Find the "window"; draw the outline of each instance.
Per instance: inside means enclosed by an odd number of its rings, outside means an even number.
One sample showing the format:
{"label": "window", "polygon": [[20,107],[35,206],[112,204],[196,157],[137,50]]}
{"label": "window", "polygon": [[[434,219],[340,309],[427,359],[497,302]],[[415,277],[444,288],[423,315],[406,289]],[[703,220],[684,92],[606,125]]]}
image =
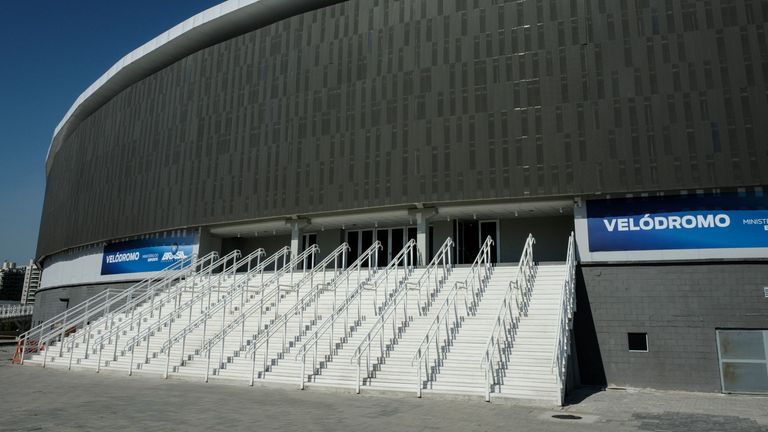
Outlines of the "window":
{"label": "window", "polygon": [[648,342],[647,333],[628,333],[627,335],[628,347],[629,352],[648,352]]}

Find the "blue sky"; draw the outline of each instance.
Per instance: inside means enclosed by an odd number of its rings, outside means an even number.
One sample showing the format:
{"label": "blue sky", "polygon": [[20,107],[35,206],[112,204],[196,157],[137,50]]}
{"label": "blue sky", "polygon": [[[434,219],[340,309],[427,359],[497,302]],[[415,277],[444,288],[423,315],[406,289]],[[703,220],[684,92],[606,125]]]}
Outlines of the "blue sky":
{"label": "blue sky", "polygon": [[134,0],[128,1],[45,0],[41,1],[0,1],[0,114],[0,261],[7,259],[22,263],[34,258],[45,186],[45,156],[54,129],[79,94],[121,57],[181,21],[216,4],[222,0]]}

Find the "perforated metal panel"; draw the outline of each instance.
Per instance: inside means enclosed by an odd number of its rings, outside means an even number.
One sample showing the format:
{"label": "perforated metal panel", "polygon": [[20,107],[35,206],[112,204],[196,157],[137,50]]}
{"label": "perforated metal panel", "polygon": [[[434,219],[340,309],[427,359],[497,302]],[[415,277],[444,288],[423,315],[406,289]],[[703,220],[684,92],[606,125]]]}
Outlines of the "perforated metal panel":
{"label": "perforated metal panel", "polygon": [[542,197],[768,184],[768,155],[759,138],[768,136],[766,85],[768,78],[768,9],[763,2],[590,1],[400,0],[353,0],[302,14],[201,50],[132,85],[90,115],[64,141],[49,171],[38,246],[38,257],[77,245],[149,232],[256,218],[437,201]]}

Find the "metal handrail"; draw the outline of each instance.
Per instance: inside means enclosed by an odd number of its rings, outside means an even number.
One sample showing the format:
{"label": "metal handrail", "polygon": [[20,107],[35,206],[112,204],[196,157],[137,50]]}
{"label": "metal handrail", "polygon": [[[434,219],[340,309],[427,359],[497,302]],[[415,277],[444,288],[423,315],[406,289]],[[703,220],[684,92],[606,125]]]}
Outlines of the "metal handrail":
{"label": "metal handrail", "polygon": [[[155,306],[155,297],[160,296],[165,297],[157,303],[160,305],[158,313],[162,315],[162,307],[169,302],[172,297],[178,303],[177,297],[187,284],[186,277],[190,275],[185,273],[177,278],[179,282],[171,288],[171,282],[177,279],[171,278],[159,285],[159,290],[154,286],[150,286],[145,293],[115,310],[105,313],[105,331],[94,342],[94,346],[98,347],[97,373],[101,368],[101,359],[105,339],[111,342],[114,336],[114,345],[113,360],[117,360],[117,343],[121,332],[127,327],[132,330],[136,323],[141,330],[141,323],[145,315],[149,313],[150,317],[154,316]],[[208,274],[222,262],[226,260],[226,257],[214,262],[219,253],[210,253],[203,259],[192,265],[192,277],[191,282],[193,286],[198,277],[203,274]],[[89,356],[91,325],[88,325],[83,339],[86,344],[84,356],[86,360]],[[74,348],[77,338],[71,338],[69,345],[70,353],[68,366],[71,370],[74,353]],[[130,310],[130,318],[115,325],[115,317],[123,314],[127,315]],[[149,307],[142,308],[137,315],[138,306],[145,304],[148,300],[150,303]],[[164,289],[164,285],[168,285],[168,289]],[[203,267],[196,270],[199,266]]]}
{"label": "metal handrail", "polygon": [[[164,286],[166,281],[171,281],[184,276],[189,272],[193,272],[198,263],[204,262],[218,255],[214,252],[198,259],[196,254],[173,263],[164,269],[124,290],[117,290],[107,289],[79,304],[49,319],[20,335],[18,339],[24,341],[20,361],[22,365],[28,342],[34,334],[40,332],[36,341],[38,353],[54,339],[64,340],[66,333],[79,324],[90,322],[91,318],[105,316],[118,304],[125,306],[131,304],[138,298],[135,294],[145,292],[154,285]],[[47,354],[43,359],[43,366],[46,366]],[[63,342],[59,355],[63,355]],[[43,333],[50,328],[54,329],[46,334]]]}
{"label": "metal handrail", "polygon": [[[85,301],[49,319],[21,335],[20,339],[32,334],[40,330],[41,334],[37,340],[42,341],[50,339],[50,335],[58,336],[60,327],[69,327],[67,319],[87,309],[92,310],[91,305],[106,295],[107,290],[99,293]],[[161,271],[164,276],[154,275],[141,281],[122,291],[120,298],[113,298],[111,303],[116,303],[124,297],[130,297],[133,293],[138,291],[143,292],[156,280],[164,280],[167,278],[175,278],[178,274],[188,271],[189,261],[194,259],[194,256],[175,262]],[[56,330],[45,335],[41,332],[46,326],[56,326]],[[167,272],[174,272],[167,276]]]}
{"label": "metal handrail", "polygon": [[[372,340],[378,335],[380,344],[380,355],[384,357],[384,327],[387,321],[398,309],[399,305],[403,303],[403,323],[409,322],[409,318],[407,306],[408,300],[409,285],[417,285],[418,295],[417,303],[419,315],[422,315],[421,294],[422,285],[426,285],[428,299],[432,298],[439,289],[443,281],[447,280],[451,265],[451,249],[453,243],[450,236],[435,254],[433,260],[425,267],[424,272],[415,284],[407,281],[408,273],[402,282],[396,279],[397,290],[393,294],[392,299],[381,312],[377,321],[362,340],[350,358],[350,363],[357,362],[357,369],[356,392],[359,393],[361,384],[360,373],[361,360],[364,350],[366,354],[366,377],[371,369],[370,353]],[[442,262],[443,274],[441,279],[435,275],[434,287],[431,287],[432,273]],[[394,317],[392,322],[393,340],[398,336]],[[404,259],[405,268],[408,267],[407,256],[411,254],[406,253]],[[424,307],[424,314],[430,305],[429,299]]]}
{"label": "metal handrail", "polygon": [[[446,332],[445,346],[449,344],[453,333],[460,325],[462,317],[468,314],[471,308],[466,299],[467,292],[472,286],[473,298],[473,306],[477,299],[476,292],[482,289],[483,282],[488,282],[491,265],[491,248],[495,243],[489,235],[484,242],[470,268],[469,273],[464,281],[457,281],[448,293],[443,303],[415,351],[410,364],[418,363],[417,373],[418,387],[417,396],[422,397],[422,370],[421,365],[423,358],[428,370],[429,358],[429,348],[434,342],[435,348],[435,357],[437,361],[442,350],[438,340],[438,334],[441,329],[440,324],[444,325]],[[461,317],[458,313],[456,302],[460,285],[464,289],[465,312]],[[454,312],[454,320],[449,327],[447,321],[452,305]],[[478,286],[476,290],[474,285],[477,280]],[[484,270],[482,276],[480,270]]]}
{"label": "metal handrail", "polygon": [[[203,313],[175,334],[172,333],[172,326],[168,325],[168,337],[166,342],[161,346],[160,353],[166,352],[166,368],[164,378],[168,378],[168,370],[170,362],[170,352],[172,347],[176,342],[181,341],[186,345],[186,336],[199,326],[202,322],[204,326],[203,340],[205,340],[205,335],[207,328],[207,323],[211,315],[221,309],[226,303],[226,298],[240,294],[240,290],[249,285],[252,274],[260,273],[263,277],[263,270],[274,263],[276,273],[278,272],[277,267],[279,258],[283,258],[283,267],[286,264],[288,255],[290,255],[290,250],[287,246],[282,248],[260,264],[257,268],[253,269],[242,278],[239,283],[232,287],[225,296],[225,301],[219,301],[206,309]],[[261,289],[263,290],[264,285],[262,281]]]}
{"label": "metal handrail", "polygon": [[[258,249],[240,260],[236,259],[231,267],[222,271],[217,278],[209,274],[209,276],[197,290],[192,286],[192,297],[182,304],[178,305],[167,314],[145,328],[139,331],[125,343],[124,350],[130,350],[135,345],[139,344],[144,337],[149,335],[157,329],[164,327],[167,322],[172,320],[186,310],[192,310],[199,299],[200,303],[201,313],[203,309],[204,298],[208,295],[209,301],[213,290],[220,294],[222,285],[221,277],[231,271],[233,278],[233,285],[236,280],[234,277],[238,269],[246,265],[250,266],[253,259],[258,259],[265,254],[263,249]],[[240,252],[236,250],[232,252]]]}
{"label": "metal handrail", "polygon": [[[281,315],[279,319],[269,324],[254,337],[254,341],[246,348],[246,355],[259,348],[261,344],[259,340],[263,338],[275,334],[270,329],[275,328],[279,329],[281,325],[286,324],[288,320],[299,311],[301,312],[303,321],[303,312],[309,304],[313,304],[322,287],[329,285],[333,285],[335,280],[339,273],[338,258],[342,257],[342,264],[345,260],[345,254],[351,249],[346,242],[338,247],[319,263],[313,266],[312,271],[300,281],[296,285],[297,298],[302,286],[309,282],[310,290],[294,303],[294,305]],[[318,273],[325,273],[327,267],[334,261],[334,278],[329,282],[324,282],[317,284],[313,283],[314,276]],[[318,314],[315,311],[315,318]]]}
{"label": "metal handrail", "polygon": [[[480,366],[484,369],[486,379],[485,400],[490,402],[490,394],[494,371],[493,362],[496,353],[502,356],[501,332],[504,332],[506,347],[511,346],[514,342],[515,333],[508,334],[508,321],[511,328],[516,329],[523,311],[527,311],[527,305],[530,299],[534,276],[533,246],[536,240],[529,233],[518,264],[515,280],[510,281],[498,311],[494,324],[490,332],[483,357]],[[513,317],[511,301],[513,294],[515,298],[517,315]],[[522,297],[522,303],[519,302]]]}
{"label": "metal handrail", "polygon": [[[112,324],[109,329],[100,335],[94,342],[95,345],[100,347],[107,339],[111,342],[113,335],[118,335],[126,327],[133,329],[134,324],[141,323],[146,314],[150,314],[150,317],[154,316],[155,308],[154,300],[149,306],[143,309],[137,314],[133,312],[130,319],[124,320],[116,325]],[[236,250],[213,262],[198,272],[199,276],[206,273],[209,277],[213,269],[227,262],[231,259],[235,259],[239,256],[240,252]],[[188,285],[180,283],[173,288],[164,293],[165,300],[158,302],[159,310],[158,314],[162,314],[162,307],[173,298],[177,297]],[[116,315],[118,315],[124,311],[119,309],[112,312],[112,321]],[[154,293],[151,289],[148,294],[154,297]],[[115,346],[117,346],[117,340],[115,340]],[[192,280],[193,286],[195,279]],[[144,301],[144,298],[139,301]]]}
{"label": "metal handrail", "polygon": [[[277,320],[273,322],[264,329],[260,329],[246,349],[243,358],[253,354],[252,368],[250,380],[250,386],[255,382],[255,360],[256,352],[262,345],[266,344],[264,355],[264,368],[265,372],[269,348],[269,340],[279,330],[283,329],[283,338],[281,351],[285,351],[288,323],[293,316],[300,314],[298,335],[301,336],[303,332],[304,312],[310,304],[315,304],[315,309],[313,323],[317,321],[318,313],[317,309],[321,287],[333,286],[342,273],[338,271],[343,268],[346,262],[346,253],[351,249],[346,242],[338,247],[319,263],[313,266],[312,271],[296,285],[297,297],[301,286],[309,282],[310,290]],[[325,272],[332,261],[334,265],[334,275],[330,282],[325,283]],[[314,284],[314,274],[323,272],[323,282],[319,284]],[[340,257],[342,266],[338,267]]]}
{"label": "metal handrail", "polygon": [[[218,279],[210,275],[197,290],[192,286],[192,297],[182,304],[178,305],[164,317],[159,318],[156,322],[152,323],[140,331],[125,343],[124,349],[129,350],[133,346],[138,344],[146,336],[153,332],[157,328],[164,327],[165,323],[179,316],[184,311],[192,308],[197,301],[201,299],[201,313],[203,310],[203,301],[205,297],[210,295],[214,290],[220,293],[222,284],[221,275],[231,271],[234,277],[236,274],[237,270],[246,265],[250,266],[253,259],[259,259],[265,254],[264,250],[260,248],[243,258],[235,261],[229,269],[221,272]],[[237,280],[233,278],[233,284]],[[236,250],[231,253],[240,252]]]}
{"label": "metal handrail", "polygon": [[195,304],[199,302],[201,314],[204,310],[206,296],[208,301],[207,308],[211,305],[213,291],[217,292],[217,301],[221,300],[222,285],[222,276],[231,271],[232,282],[228,285],[231,289],[237,282],[237,271],[243,267],[247,267],[246,273],[251,273],[251,262],[256,258],[257,262],[255,269],[259,269],[261,264],[261,257],[265,255],[264,249],[259,248],[240,260],[236,260],[227,271],[225,260],[223,270],[216,279],[210,275],[196,293],[193,284],[192,291],[192,297],[183,304],[178,305],[164,317],[162,317],[142,330],[141,329],[125,344],[124,350],[131,350],[129,369],[129,376],[132,372],[136,347],[142,340],[146,340],[145,347],[145,364],[149,359],[149,349],[151,336],[167,324],[169,325],[185,311],[189,311],[188,316],[188,324],[192,319],[192,313],[195,308]]}
{"label": "metal handrail", "polygon": [[576,264],[575,241],[573,232],[569,235],[566,263],[566,275],[560,295],[560,301],[561,309],[558,320],[558,330],[553,351],[553,358],[551,369],[557,368],[556,378],[560,394],[560,403],[562,404],[564,393],[564,382],[567,369],[567,358],[570,347],[569,345],[571,320],[576,308],[575,289],[575,270]]}
{"label": "metal handrail", "polygon": [[272,285],[272,282],[278,282],[280,277],[292,269],[297,267],[299,263],[303,262],[306,257],[315,255],[319,250],[316,244],[312,246],[290,261],[275,275],[271,276],[269,280],[263,284],[262,291],[262,295],[259,300],[259,302],[244,310],[224,328],[203,342],[200,352],[207,352],[212,345],[216,344],[219,339],[226,336],[230,332],[229,327],[244,320],[248,318],[248,313],[252,313],[252,310],[255,305],[259,305],[263,307],[263,302],[265,298],[271,298],[279,293],[281,287],[293,287],[293,284],[281,284],[277,283],[273,289],[268,293],[265,292],[265,288]]}
{"label": "metal handrail", "polygon": [[[218,258],[218,252],[211,252],[201,259],[194,265],[190,269],[192,274],[198,275],[210,272]],[[112,316],[114,316],[124,312],[131,308],[135,308],[136,305],[146,300],[146,298],[138,297],[131,303],[127,303],[119,308],[112,311]],[[167,285],[170,287],[170,283],[175,279],[171,277],[164,282],[160,284],[160,286]],[[153,287],[149,286],[145,295],[146,296],[153,291]],[[177,278],[180,279],[186,275],[185,273]],[[159,291],[154,288],[155,293]],[[194,270],[199,267],[201,268],[198,270]],[[207,261],[211,262],[206,265]]]}
{"label": "metal handrail", "polygon": [[[226,338],[229,333],[239,325],[241,326],[241,339],[240,346],[242,346],[244,335],[244,327],[246,319],[256,311],[255,305],[258,306],[261,314],[259,318],[259,326],[261,329],[261,319],[263,315],[264,301],[268,298],[276,298],[275,315],[278,315],[282,287],[286,286],[293,290],[293,284],[280,284],[279,279],[289,271],[291,280],[293,279],[293,269],[304,263],[302,271],[306,269],[307,258],[310,257],[314,265],[314,257],[320,250],[317,245],[312,245],[281,268],[280,272],[276,272],[262,288],[262,294],[257,302],[244,311],[244,303],[241,303],[240,313],[235,319],[231,320],[229,324],[225,325],[225,315],[222,316],[222,329],[207,340],[203,337],[203,343],[200,350],[200,354],[207,353],[207,364],[205,377],[206,383],[209,377],[211,356],[212,348],[221,340],[221,349],[218,363],[220,368],[223,361]],[[266,286],[271,286],[273,281],[276,287],[268,293],[265,293]],[[224,307],[226,307],[227,298],[224,301]]]}
{"label": "metal handrail", "polygon": [[[304,389],[304,376],[306,364],[306,354],[310,346],[314,347],[313,372],[316,366],[318,350],[317,346],[321,337],[330,329],[329,350],[333,352],[333,342],[335,335],[335,322],[344,314],[344,338],[349,332],[349,307],[353,301],[359,298],[364,284],[368,283],[377,272],[373,265],[378,262],[378,251],[383,249],[380,241],[376,241],[357,258],[346,270],[343,274],[334,280],[333,291],[337,291],[340,284],[346,282],[344,300],[332,313],[307,339],[301,346],[296,354],[295,359],[302,358],[301,379],[300,388]],[[362,264],[368,261],[368,276],[362,281],[360,275]],[[349,286],[350,279],[353,273],[357,273],[357,282],[355,287],[350,293]],[[361,308],[358,300],[358,319],[360,315]]]}
{"label": "metal handrail", "polygon": [[[451,264],[451,248],[454,244],[451,238],[449,236],[435,254],[432,261],[425,267],[424,272],[417,281],[405,281],[407,285],[418,287],[418,293],[419,315],[422,316],[421,301],[421,286],[426,282],[428,290],[430,285],[430,275],[439,262],[442,262],[444,267],[446,263],[444,259],[440,260],[437,258],[444,258],[444,255],[448,254],[448,268]],[[431,305],[432,298],[428,298],[424,306],[425,310]]]}

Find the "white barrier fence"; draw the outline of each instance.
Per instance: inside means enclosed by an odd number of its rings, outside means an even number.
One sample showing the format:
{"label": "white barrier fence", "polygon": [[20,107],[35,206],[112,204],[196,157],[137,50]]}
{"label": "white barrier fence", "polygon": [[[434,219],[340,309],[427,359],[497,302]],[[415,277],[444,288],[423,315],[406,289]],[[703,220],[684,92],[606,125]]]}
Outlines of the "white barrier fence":
{"label": "white barrier fence", "polygon": [[33,305],[0,305],[0,319],[9,319],[30,316],[33,314]]}

